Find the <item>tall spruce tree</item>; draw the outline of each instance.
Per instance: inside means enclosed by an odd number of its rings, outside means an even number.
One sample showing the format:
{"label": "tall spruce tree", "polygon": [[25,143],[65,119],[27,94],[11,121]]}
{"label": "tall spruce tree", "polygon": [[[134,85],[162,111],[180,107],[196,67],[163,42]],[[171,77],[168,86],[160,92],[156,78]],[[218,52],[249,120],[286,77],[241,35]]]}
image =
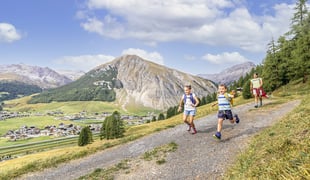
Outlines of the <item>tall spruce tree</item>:
{"label": "tall spruce tree", "polygon": [[92,132],[91,131],[89,127],[87,126],[83,128],[82,129],[79,136],[78,143],[79,146],[84,146],[91,143],[92,142],[93,142]]}
{"label": "tall spruce tree", "polygon": [[106,117],[106,118],[103,123],[102,126],[100,133],[100,139],[112,139],[119,138],[123,136],[125,131],[123,120],[121,120],[120,112],[116,111],[110,116]]}
{"label": "tall spruce tree", "polygon": [[290,64],[293,65],[289,68],[295,73],[291,73],[291,76],[294,75],[292,78],[294,79],[303,78],[303,82],[306,82],[307,78],[309,74],[310,63],[309,62],[310,55],[309,50],[310,45],[309,43],[310,39],[309,28],[310,24],[309,15],[308,9],[306,5],[307,0],[298,0],[296,3],[295,11],[294,15],[292,19],[292,24],[291,29],[288,34],[289,34],[293,37],[291,41],[294,43],[294,48],[292,52],[292,58],[293,62]]}

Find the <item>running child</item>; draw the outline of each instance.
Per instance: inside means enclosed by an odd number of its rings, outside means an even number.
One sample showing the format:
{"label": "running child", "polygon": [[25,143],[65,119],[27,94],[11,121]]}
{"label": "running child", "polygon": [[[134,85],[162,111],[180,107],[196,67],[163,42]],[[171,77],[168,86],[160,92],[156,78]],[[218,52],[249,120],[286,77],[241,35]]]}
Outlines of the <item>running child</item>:
{"label": "running child", "polygon": [[199,101],[195,94],[193,93],[191,93],[191,85],[186,85],[184,88],[184,94],[181,98],[179,105],[178,111],[179,113],[182,109],[182,104],[184,104],[184,109],[183,118],[184,124],[185,122],[188,126],[188,129],[186,129],[190,132],[192,130],[193,130],[192,134],[196,134],[197,132],[194,123],[194,117],[196,114],[196,107],[198,106],[199,102]]}
{"label": "running child", "polygon": [[218,104],[218,119],[217,132],[212,136],[215,138],[219,140],[221,139],[221,134],[223,122],[225,119],[229,119],[231,123],[239,123],[240,121],[238,115],[236,114],[233,116],[231,109],[231,101],[234,96],[234,95],[229,94],[228,95],[226,86],[224,84],[220,84],[218,88],[218,101],[217,103],[212,105],[213,106],[217,104]]}

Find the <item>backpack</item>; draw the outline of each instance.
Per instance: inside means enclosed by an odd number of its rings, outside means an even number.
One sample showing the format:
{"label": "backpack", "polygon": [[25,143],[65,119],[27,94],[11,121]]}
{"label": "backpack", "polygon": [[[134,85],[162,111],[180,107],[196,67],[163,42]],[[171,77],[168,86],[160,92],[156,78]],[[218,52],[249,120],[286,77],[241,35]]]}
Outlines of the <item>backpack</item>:
{"label": "backpack", "polygon": [[[190,99],[192,103],[192,104],[196,104],[196,101],[192,94],[193,93],[188,94],[190,95]],[[184,105],[186,103],[186,99],[187,95],[185,94],[183,95],[183,99]]]}

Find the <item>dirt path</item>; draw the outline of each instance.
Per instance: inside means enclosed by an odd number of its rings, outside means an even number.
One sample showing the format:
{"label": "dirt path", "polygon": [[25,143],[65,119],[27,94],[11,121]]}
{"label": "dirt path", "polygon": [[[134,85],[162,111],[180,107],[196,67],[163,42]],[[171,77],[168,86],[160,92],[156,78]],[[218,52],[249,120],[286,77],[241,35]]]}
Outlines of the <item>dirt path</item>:
{"label": "dirt path", "polygon": [[[115,179],[133,179],[131,180],[143,179],[220,179],[226,169],[234,160],[237,154],[246,147],[250,138],[259,131],[270,126],[289,112],[299,105],[300,101],[293,101],[276,107],[271,108],[253,109],[253,103],[238,106],[232,110],[239,115],[241,122],[235,126],[226,121],[224,123],[221,142],[214,140],[212,136],[216,130],[217,118],[215,113],[196,121],[195,122],[198,132],[195,136],[187,133],[185,125],[181,125],[142,138],[135,141],[100,152],[82,159],[72,161],[72,162],[60,165],[56,168],[47,169],[41,172],[28,174],[19,179],[50,179],[75,179],[91,172],[98,168],[103,168],[114,165],[125,159],[135,159],[145,152],[154,149],[154,148],[174,141],[178,146],[177,151],[167,155],[165,164],[159,165],[151,161],[144,161],[136,160],[137,163],[128,171],[117,175]],[[270,100],[264,103],[270,103]]]}

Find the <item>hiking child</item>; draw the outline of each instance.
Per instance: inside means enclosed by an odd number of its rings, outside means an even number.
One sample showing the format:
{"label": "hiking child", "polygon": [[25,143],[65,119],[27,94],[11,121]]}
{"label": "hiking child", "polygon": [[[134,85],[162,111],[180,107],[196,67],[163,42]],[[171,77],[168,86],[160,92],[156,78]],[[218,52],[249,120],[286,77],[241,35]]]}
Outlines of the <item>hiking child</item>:
{"label": "hiking child", "polygon": [[[251,93],[254,95],[255,105],[254,107],[257,108],[260,106],[262,106],[262,97],[263,91],[262,87],[263,83],[262,78],[260,78],[258,77],[258,73],[254,73],[253,77],[255,77],[249,81],[251,81],[250,86]],[[260,103],[259,105],[258,103],[258,99]]]}
{"label": "hiking child", "polygon": [[229,119],[231,123],[239,123],[240,121],[238,115],[236,114],[233,116],[231,109],[231,101],[234,96],[234,95],[229,94],[228,95],[226,86],[224,84],[220,84],[218,88],[218,97],[217,95],[218,100],[219,101],[211,106],[214,106],[218,104],[218,119],[217,132],[212,136],[219,140],[221,139],[221,134],[223,123],[223,122],[225,119]]}
{"label": "hiking child", "polygon": [[199,102],[199,101],[195,94],[193,93],[191,93],[191,85],[186,85],[184,88],[184,93],[180,101],[178,111],[179,113],[182,109],[182,103],[184,106],[183,121],[188,125],[188,129],[187,129],[190,133],[191,129],[193,130],[192,134],[196,134],[197,132],[194,123],[194,117],[196,114],[196,107],[198,106]]}

